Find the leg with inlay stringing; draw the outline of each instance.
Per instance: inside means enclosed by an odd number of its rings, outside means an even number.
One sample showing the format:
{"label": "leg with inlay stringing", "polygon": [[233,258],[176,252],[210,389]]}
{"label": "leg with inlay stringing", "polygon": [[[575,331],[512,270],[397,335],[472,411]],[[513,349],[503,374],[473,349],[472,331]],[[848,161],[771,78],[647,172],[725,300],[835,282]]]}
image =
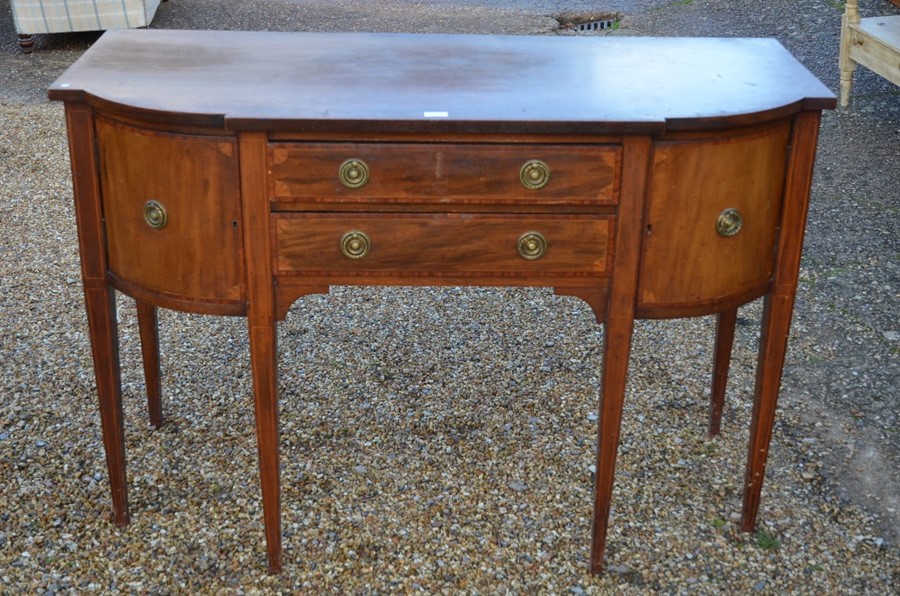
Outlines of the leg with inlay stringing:
{"label": "leg with inlay stringing", "polygon": [[717,324],[714,361],[708,424],[708,433],[710,437],[719,435],[726,388],[733,345],[737,315],[737,309],[731,309],[718,314]]}
{"label": "leg with inlay stringing", "polygon": [[155,306],[136,300],[140,338],[150,421],[151,425],[156,428],[160,428],[163,421],[161,401],[161,391],[157,310]]}
{"label": "leg with inlay stringing", "polygon": [[120,527],[129,524],[123,414],[119,357],[119,348],[114,290],[105,281],[85,279],[85,297],[101,418],[102,432],[108,471],[115,523]]}
{"label": "leg with inlay stringing", "polygon": [[608,320],[605,330],[603,364],[603,377],[599,411],[599,423],[594,498],[591,564],[591,573],[598,574],[602,571],[613,486],[627,376],[633,325],[633,320],[626,319]]}

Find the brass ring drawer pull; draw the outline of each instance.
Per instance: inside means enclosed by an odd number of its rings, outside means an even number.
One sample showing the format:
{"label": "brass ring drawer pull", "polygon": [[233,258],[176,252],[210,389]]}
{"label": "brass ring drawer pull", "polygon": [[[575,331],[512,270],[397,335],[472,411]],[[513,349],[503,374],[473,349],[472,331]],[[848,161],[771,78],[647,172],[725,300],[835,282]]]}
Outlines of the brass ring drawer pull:
{"label": "brass ring drawer pull", "polygon": [[517,246],[520,256],[527,260],[535,260],[541,258],[546,252],[548,244],[545,238],[541,233],[532,231],[522,234],[517,241]]}
{"label": "brass ring drawer pull", "polygon": [[155,200],[150,200],[145,203],[143,210],[144,219],[148,226],[158,230],[164,228],[167,223],[167,213],[163,205],[159,202]]}
{"label": "brass ring drawer pull", "polygon": [[540,160],[530,160],[523,165],[520,171],[520,180],[524,187],[531,190],[536,190],[542,188],[547,185],[550,179],[550,168],[546,163]]}
{"label": "brass ring drawer pull", "polygon": [[351,259],[357,259],[365,257],[369,253],[371,244],[368,236],[364,233],[360,231],[351,231],[344,234],[340,241],[341,250],[344,256]]}
{"label": "brass ring drawer pull", "polygon": [[369,170],[368,166],[364,161],[357,159],[348,159],[342,163],[339,169],[339,178],[342,184],[348,188],[355,189],[365,186],[369,180]]}
{"label": "brass ring drawer pull", "polygon": [[721,212],[717,219],[716,227],[719,235],[723,237],[730,237],[735,235],[741,230],[743,222],[743,217],[737,209],[729,208]]}

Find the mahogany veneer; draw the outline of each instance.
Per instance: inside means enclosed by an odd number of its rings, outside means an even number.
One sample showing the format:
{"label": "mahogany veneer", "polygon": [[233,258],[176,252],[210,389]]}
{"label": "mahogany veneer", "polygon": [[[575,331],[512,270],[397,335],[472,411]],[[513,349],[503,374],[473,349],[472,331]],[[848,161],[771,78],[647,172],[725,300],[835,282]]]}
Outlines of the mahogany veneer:
{"label": "mahogany veneer", "polygon": [[717,314],[719,318],[709,422],[710,435],[718,433],[738,306],[762,296],[765,300],[744,494],[743,530],[755,525],[794,300],[821,109],[834,108],[836,98],[775,41],[763,39],[669,39],[350,34],[303,34],[130,30],[108,32],[49,89],[50,98],[65,102],[86,302],[116,524],[129,523],[114,288],[137,299],[151,422],[162,424],[156,308],[247,316],[269,569],[280,571],[281,554],[276,325],[297,298],[338,284],[544,286],[587,300],[605,331],[590,571],[598,573],[602,564],[634,318]]}

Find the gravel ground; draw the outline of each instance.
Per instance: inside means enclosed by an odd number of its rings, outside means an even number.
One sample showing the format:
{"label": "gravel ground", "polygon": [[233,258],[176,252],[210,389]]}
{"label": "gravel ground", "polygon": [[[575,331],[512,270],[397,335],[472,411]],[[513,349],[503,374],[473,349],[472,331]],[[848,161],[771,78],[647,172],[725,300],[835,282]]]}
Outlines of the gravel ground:
{"label": "gravel ground", "polygon": [[[298,301],[280,329],[285,569],[277,578],[265,575],[246,328],[243,320],[161,312],[166,425],[157,431],[147,425],[134,305],[124,297],[119,307],[132,522],[125,530],[112,525],[80,282],[62,109],[45,101],[45,87],[97,37],[93,33],[39,37],[30,56],[19,55],[6,1],[0,12],[0,401],[0,593],[171,593],[370,592],[721,593],[897,593],[900,558],[898,547],[898,283],[897,189],[900,185],[900,92],[862,68],[857,75],[852,108],[825,114],[795,323],[756,535],[737,531],[760,306],[742,308],[721,438],[704,436],[714,322],[709,318],[637,324],[604,577],[588,577],[592,463],[599,382],[601,330],[585,304],[541,290],[346,288]],[[152,26],[166,28],[442,31],[557,35],[556,14],[623,14],[619,35],[775,35],[835,91],[839,11],[834,2],[744,1],[474,2],[350,2],[170,0],[162,5]],[[862,2],[866,14],[899,12],[885,2]]]}

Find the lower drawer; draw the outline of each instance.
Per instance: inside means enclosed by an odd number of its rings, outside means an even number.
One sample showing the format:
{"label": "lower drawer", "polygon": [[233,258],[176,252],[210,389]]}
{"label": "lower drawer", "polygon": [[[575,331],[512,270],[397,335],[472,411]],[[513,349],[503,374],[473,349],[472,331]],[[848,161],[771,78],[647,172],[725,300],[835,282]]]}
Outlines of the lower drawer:
{"label": "lower drawer", "polygon": [[273,214],[274,266],[277,275],[309,275],[350,278],[354,275],[442,276],[523,276],[535,277],[568,276],[576,277],[605,275],[609,270],[613,216],[511,216],[456,214],[297,214]]}

